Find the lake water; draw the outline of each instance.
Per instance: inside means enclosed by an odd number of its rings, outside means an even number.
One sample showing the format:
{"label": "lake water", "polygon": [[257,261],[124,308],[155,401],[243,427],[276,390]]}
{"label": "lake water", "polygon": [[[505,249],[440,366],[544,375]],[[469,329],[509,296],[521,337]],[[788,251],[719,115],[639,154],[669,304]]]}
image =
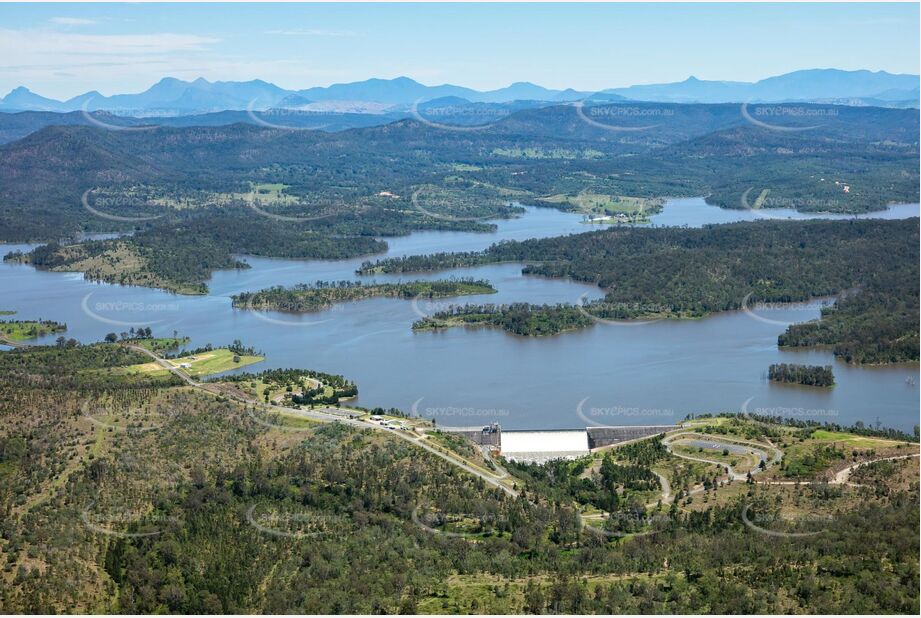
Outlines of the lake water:
{"label": "lake water", "polygon": [[891,206],[886,210],[855,215],[824,213],[801,213],[793,209],[783,208],[757,209],[724,209],[708,205],[703,198],[687,198],[668,201],[660,213],[651,217],[651,224],[665,226],[680,226],[699,227],[703,225],[770,219],[787,220],[826,219],[840,220],[857,218],[900,219],[919,216],[919,204],[899,204]]}
{"label": "lake water", "polygon": [[[448,304],[493,302],[574,303],[603,296],[597,287],[576,282],[523,276],[519,265],[505,264],[418,275],[361,277],[366,281],[390,281],[465,276],[489,279],[500,292],[437,302],[373,299],[339,305],[327,311],[300,315],[232,309],[229,296],[241,291],[322,280],[357,279],[354,270],[365,258],[335,261],[246,258],[252,269],[216,272],[209,282],[210,294],[202,297],[179,296],[156,290],[87,282],[81,274],[42,272],[26,265],[0,264],[0,309],[17,310],[16,319],[44,318],[68,323],[68,335],[85,342],[98,341],[106,334],[149,325],[158,336],[178,332],[191,338],[191,346],[228,344],[236,338],[265,352],[267,361],[249,368],[302,367],[345,375],[359,384],[359,405],[402,408],[451,426],[474,426],[498,421],[505,429],[574,429],[594,425],[672,424],[689,413],[746,411],[851,424],[858,420],[911,430],[918,421],[918,366],[849,367],[824,350],[779,351],[775,343],[786,324],[818,318],[820,306],[817,302],[775,309],[726,313],[692,321],[660,321],[639,325],[599,324],[581,331],[548,338],[520,338],[495,329],[475,328],[413,333],[411,322]],[[388,256],[481,249],[499,240],[553,236],[595,229],[581,223],[581,216],[530,207],[522,218],[498,222],[498,231],[491,234],[424,232],[389,240]],[[769,383],[764,374],[775,361],[834,365],[837,385],[831,389],[812,389]],[[738,220],[753,214],[747,211],[724,211],[698,199],[670,201],[654,224],[695,225]],[[889,217],[918,216],[918,205],[906,205],[879,214]],[[6,245],[0,251],[31,248],[27,245]]]}

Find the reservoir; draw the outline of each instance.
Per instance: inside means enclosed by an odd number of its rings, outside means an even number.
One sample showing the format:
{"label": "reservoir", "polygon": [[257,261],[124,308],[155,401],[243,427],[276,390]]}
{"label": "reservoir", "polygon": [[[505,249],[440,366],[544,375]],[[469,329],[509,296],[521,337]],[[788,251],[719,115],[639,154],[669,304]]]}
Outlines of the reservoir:
{"label": "reservoir", "polygon": [[[455,427],[497,423],[509,430],[581,429],[606,425],[674,424],[689,414],[743,411],[840,423],[875,422],[909,431],[918,423],[918,366],[856,367],[837,362],[827,350],[780,351],[775,343],[787,324],[818,318],[822,302],[718,314],[699,320],[650,322],[641,325],[597,324],[584,330],[546,338],[524,338],[485,328],[414,332],[409,327],[416,320],[451,303],[574,303],[603,296],[600,288],[582,283],[521,275],[521,265],[505,264],[422,274],[358,277],[353,271],[369,257],[336,261],[246,258],[252,269],[215,272],[207,296],[178,296],[157,290],[87,282],[81,274],[44,272],[22,265],[0,264],[0,309],[17,310],[13,319],[52,319],[68,324],[67,336],[86,342],[99,341],[107,334],[149,325],[155,335],[170,336],[174,330],[191,338],[190,346],[223,345],[237,339],[262,351],[268,360],[248,368],[253,371],[275,367],[302,367],[344,375],[359,384],[358,406],[396,407]],[[312,314],[263,313],[231,308],[230,295],[266,287],[329,280],[393,281],[452,277],[481,277],[493,283],[499,293],[432,302],[379,298],[343,304]],[[497,222],[496,233],[422,232],[388,240],[388,256],[482,249],[499,240],[555,236],[597,229],[581,222],[582,216],[530,206],[522,217]],[[697,199],[669,201],[652,224],[696,226],[758,217],[758,212],[722,210]],[[765,378],[769,364],[783,362],[834,366],[835,388],[813,389],[771,383]],[[918,217],[917,204],[897,206],[871,216]],[[6,245],[1,251],[30,248],[23,245]]]}

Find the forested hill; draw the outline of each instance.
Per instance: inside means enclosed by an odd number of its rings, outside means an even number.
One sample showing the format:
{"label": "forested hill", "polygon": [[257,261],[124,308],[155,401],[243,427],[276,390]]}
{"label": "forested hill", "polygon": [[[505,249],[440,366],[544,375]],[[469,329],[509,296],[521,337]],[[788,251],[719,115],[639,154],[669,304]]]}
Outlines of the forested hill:
{"label": "forested hill", "polygon": [[413,256],[365,264],[364,272],[412,272],[507,261],[527,262],[523,272],[554,277],[567,277],[596,284],[606,291],[605,300],[585,307],[596,317],[606,319],[697,317],[713,312],[757,307],[759,303],[800,301],[852,291],[826,313],[821,323],[795,326],[780,340],[783,345],[833,345],[838,356],[853,362],[883,363],[919,359],[919,239],[918,218],[907,220],[773,221],[711,226],[700,229],[668,228],[614,228],[585,234],[498,244],[480,253]]}
{"label": "forested hill", "polygon": [[[192,389],[170,373],[161,378],[124,371],[150,357],[115,344],[78,344],[0,352],[0,510],[2,518],[0,612],[29,614],[282,613],[314,614],[551,613],[881,613],[918,614],[918,476],[912,460],[867,464],[851,478],[865,489],[811,482],[835,465],[918,452],[896,433],[886,442],[865,437],[842,450],[854,437],[799,420],[798,428],[725,417],[700,426],[701,431],[738,434],[785,449],[782,485],[718,481],[722,472],[711,465],[688,465],[668,452],[659,436],[578,461],[555,460],[544,465],[506,463],[522,495],[514,499],[392,431],[378,431],[337,423],[323,424]],[[315,379],[351,386],[345,379],[310,370],[273,370],[224,387]],[[676,500],[646,509],[659,495],[657,474],[668,475]],[[603,509],[613,515],[584,528],[580,514]],[[429,433],[426,443],[438,444],[446,434]],[[778,538],[784,531],[799,532],[799,539]],[[469,458],[480,451],[469,443]]]}
{"label": "forested hill", "polygon": [[[772,130],[747,120],[736,105],[638,105],[630,106],[560,106],[520,111],[479,131],[455,131],[414,120],[332,133],[241,124],[111,131],[97,126],[49,126],[0,148],[0,240],[53,240],[80,231],[128,229],[135,225],[95,215],[80,203],[84,191],[94,190],[97,211],[122,217],[160,215],[170,219],[207,216],[264,184],[284,186],[284,196],[267,205],[279,215],[321,212],[335,220],[360,211],[374,234],[443,226],[444,220],[423,216],[410,199],[418,188],[432,186],[454,193],[476,191],[488,214],[500,214],[499,204],[512,200],[538,204],[543,197],[562,208],[575,208],[577,195],[648,197],[707,195],[718,205],[739,208],[746,189],[771,190],[770,205],[854,213],[884,207],[887,203],[918,201],[918,115],[910,110],[816,107],[824,115],[813,124],[803,124],[812,115],[774,120],[795,131]],[[440,201],[440,214],[457,217],[465,209],[463,196],[452,194]]]}

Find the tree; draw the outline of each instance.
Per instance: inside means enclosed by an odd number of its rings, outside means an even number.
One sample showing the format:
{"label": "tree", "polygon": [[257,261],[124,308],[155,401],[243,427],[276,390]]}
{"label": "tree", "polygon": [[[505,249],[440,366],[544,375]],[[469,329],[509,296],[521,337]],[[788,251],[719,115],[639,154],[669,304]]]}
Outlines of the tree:
{"label": "tree", "polygon": [[105,337],[105,341],[109,343],[115,343],[118,339],[118,335],[113,332],[109,332]]}

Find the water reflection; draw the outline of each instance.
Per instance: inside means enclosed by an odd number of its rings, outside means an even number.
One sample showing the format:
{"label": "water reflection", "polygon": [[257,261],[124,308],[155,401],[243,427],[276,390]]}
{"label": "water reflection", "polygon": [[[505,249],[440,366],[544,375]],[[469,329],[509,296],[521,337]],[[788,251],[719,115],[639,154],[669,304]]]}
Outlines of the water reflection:
{"label": "water reflection", "polygon": [[[81,301],[90,293],[90,307],[104,316],[126,322],[151,322],[156,335],[171,335],[173,330],[191,337],[191,346],[227,344],[236,338],[265,352],[269,359],[251,369],[300,366],[348,376],[360,385],[359,405],[410,408],[422,397],[431,410],[503,410],[502,418],[452,416],[442,420],[448,425],[485,424],[494,420],[512,429],[583,428],[585,423],[576,412],[581,401],[608,412],[603,424],[669,424],[689,413],[737,411],[745,404],[750,411],[815,418],[848,424],[861,419],[910,430],[918,420],[917,366],[858,368],[836,363],[828,351],[781,352],[775,344],[786,323],[810,320],[820,315],[816,304],[759,310],[770,320],[758,321],[738,311],[693,321],[660,321],[637,328],[610,328],[603,325],[550,338],[523,338],[488,329],[452,329],[440,332],[413,332],[409,327],[419,316],[410,301],[378,298],[343,304],[321,313],[299,315],[255,312],[231,308],[229,295],[270,286],[358,278],[353,272],[366,258],[336,261],[249,258],[252,269],[216,272],[209,283],[209,296],[179,296],[156,290],[87,282],[79,274],[43,272],[24,265],[0,264],[1,309],[17,309],[19,319],[51,319],[68,323],[67,336],[93,342],[121,328],[96,320],[81,309]],[[481,249],[501,239],[523,239],[587,231],[579,216],[548,209],[528,208],[523,218],[499,222],[496,234],[425,232],[389,240],[388,256]],[[597,287],[570,281],[523,276],[519,265],[503,264],[418,275],[378,275],[361,279],[377,281],[464,276],[489,279],[500,292],[496,294],[459,298],[457,302],[577,303],[603,296]],[[769,365],[776,362],[834,364],[837,384],[834,389],[792,389],[770,384],[764,377]],[[698,225],[745,215],[744,211],[725,211],[696,200],[671,201],[653,222]],[[265,316],[324,323],[307,328],[286,328],[260,318]],[[891,210],[892,214],[917,215],[917,204]]]}

